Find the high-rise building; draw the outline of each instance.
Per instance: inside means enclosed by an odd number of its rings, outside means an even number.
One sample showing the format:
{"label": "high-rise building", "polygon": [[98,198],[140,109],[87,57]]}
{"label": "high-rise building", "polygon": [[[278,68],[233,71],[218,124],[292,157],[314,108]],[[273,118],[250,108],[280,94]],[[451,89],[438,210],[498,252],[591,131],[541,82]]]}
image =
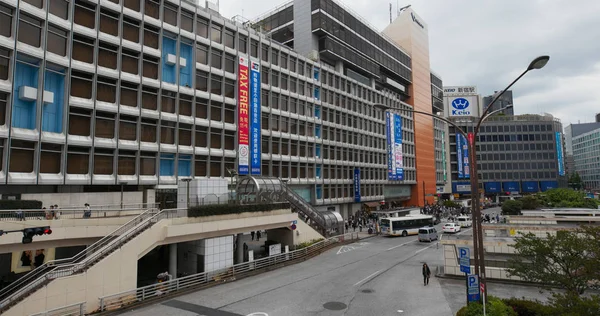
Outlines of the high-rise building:
{"label": "high-rise building", "polygon": [[597,190],[600,189],[600,113],[596,115],[596,122],[590,123],[570,124],[565,129],[565,138],[568,166],[570,175],[577,172],[580,176],[584,184],[584,188]]}
{"label": "high-rise building", "polygon": [[[221,177],[231,179],[233,174],[285,178],[289,186],[313,205],[339,210],[345,217],[368,203],[373,207],[383,200],[422,205],[425,193],[435,193],[436,178],[432,120],[402,110],[412,107],[431,112],[432,102],[428,49],[416,48],[428,34],[422,18],[414,23],[415,12],[406,11],[390,26],[407,40],[418,37],[411,43],[385,36],[336,1],[292,1],[249,24],[222,18],[213,7],[208,9],[184,0],[177,3],[148,0],[125,1],[122,6],[110,2],[64,1],[52,2],[0,0],[0,173],[0,193],[117,190],[122,185],[132,190],[145,188],[174,189],[179,178]],[[395,126],[395,143],[390,146],[390,126]],[[388,114],[395,120],[386,125]]]}
{"label": "high-rise building", "polygon": [[[492,106],[492,108],[490,108],[490,112],[503,108],[509,105],[514,105],[513,100],[513,95],[512,90],[507,90]],[[483,97],[483,108],[485,109],[494,99],[495,95],[491,95]],[[505,115],[514,115],[514,107],[503,110],[503,111],[499,112]],[[499,91],[495,91],[494,94],[499,93]]]}

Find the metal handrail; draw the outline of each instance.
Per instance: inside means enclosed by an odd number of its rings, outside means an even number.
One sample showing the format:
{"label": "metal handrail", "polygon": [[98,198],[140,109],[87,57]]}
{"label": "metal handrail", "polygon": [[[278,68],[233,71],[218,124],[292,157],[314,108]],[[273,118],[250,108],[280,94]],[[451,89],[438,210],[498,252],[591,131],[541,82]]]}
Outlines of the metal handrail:
{"label": "metal handrail", "polygon": [[18,300],[22,296],[32,290],[36,290],[38,285],[54,278],[75,273],[76,270],[81,270],[87,268],[89,264],[99,257],[114,249],[118,242],[127,238],[131,235],[132,231],[139,232],[135,227],[148,228],[144,225],[139,225],[149,221],[158,215],[171,210],[163,210],[157,213],[156,210],[148,210],[124,224],[116,230],[85,249],[76,255],[70,258],[49,261],[33,270],[18,280],[12,283],[0,291],[0,309],[12,301]]}
{"label": "metal handrail", "polygon": [[249,274],[256,270],[281,264],[290,261],[309,258],[317,254],[322,250],[330,245],[348,240],[359,239],[358,233],[347,233],[349,234],[340,235],[326,239],[304,248],[263,258],[253,261],[236,264],[230,267],[209,272],[203,272],[159,283],[133,289],[105,296],[99,298],[100,302],[99,312],[118,309],[145,301],[166,294],[170,294],[209,284],[220,283],[235,280],[235,278]]}
{"label": "metal handrail", "polygon": [[89,213],[89,217],[84,216],[85,209],[81,208],[52,209],[31,209],[9,210],[0,210],[0,221],[12,221],[35,220],[52,220],[77,219],[100,218],[111,217],[136,216],[141,212],[147,210],[147,208],[133,207],[125,206],[121,208],[117,206],[112,208],[96,209],[92,208]]}
{"label": "metal handrail", "polygon": [[74,316],[78,315],[80,316],[85,315],[86,308],[85,310],[86,301],[77,303],[53,309],[43,312],[31,315],[32,316]]}
{"label": "metal handrail", "polygon": [[317,211],[307,202],[300,196],[296,192],[289,188],[286,184],[282,182],[282,186],[285,190],[288,196],[288,200],[298,209],[312,221],[318,225],[319,225],[322,230],[326,231],[327,227],[326,226],[326,220],[324,216]]}

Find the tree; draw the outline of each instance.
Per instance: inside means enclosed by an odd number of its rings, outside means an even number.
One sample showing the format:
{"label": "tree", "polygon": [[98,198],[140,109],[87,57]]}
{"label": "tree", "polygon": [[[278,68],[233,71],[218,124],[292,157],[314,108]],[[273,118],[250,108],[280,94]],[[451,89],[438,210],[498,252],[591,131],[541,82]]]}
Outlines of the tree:
{"label": "tree", "polygon": [[529,195],[524,197],[520,200],[522,204],[522,209],[527,210],[533,210],[537,209],[540,205],[540,202],[535,195]]}
{"label": "tree", "polygon": [[521,201],[517,200],[509,200],[505,202],[504,202],[502,206],[502,214],[505,215],[519,215],[522,213],[520,212],[523,208],[523,204]]}
{"label": "tree", "polygon": [[577,172],[574,173],[570,175],[568,182],[569,180],[569,187],[570,187],[576,190],[581,190],[583,187],[583,183],[580,176]]}
{"label": "tree", "polygon": [[445,207],[454,208],[459,208],[460,206],[459,204],[455,202],[450,200],[447,200],[443,202],[443,204]]}
{"label": "tree", "polygon": [[544,205],[551,207],[560,207],[583,208],[587,208],[596,209],[598,204],[596,200],[592,199],[586,198],[584,191],[576,191],[572,189],[560,188],[556,189],[552,189],[545,192],[540,196]]}

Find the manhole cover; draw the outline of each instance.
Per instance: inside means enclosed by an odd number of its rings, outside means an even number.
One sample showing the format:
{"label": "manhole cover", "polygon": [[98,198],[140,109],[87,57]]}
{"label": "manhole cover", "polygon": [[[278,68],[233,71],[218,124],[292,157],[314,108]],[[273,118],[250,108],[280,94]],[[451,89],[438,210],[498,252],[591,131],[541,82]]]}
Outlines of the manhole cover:
{"label": "manhole cover", "polygon": [[343,310],[347,308],[347,305],[341,302],[328,302],[323,305],[323,306],[325,309],[332,310]]}
{"label": "manhole cover", "polygon": [[364,289],[360,291],[363,293],[372,293],[375,291],[371,289]]}

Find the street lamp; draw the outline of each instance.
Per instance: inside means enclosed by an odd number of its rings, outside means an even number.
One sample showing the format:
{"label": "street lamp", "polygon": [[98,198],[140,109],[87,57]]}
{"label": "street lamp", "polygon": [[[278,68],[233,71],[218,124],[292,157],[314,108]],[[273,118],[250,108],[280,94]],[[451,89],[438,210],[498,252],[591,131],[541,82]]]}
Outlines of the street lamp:
{"label": "street lamp", "polygon": [[119,182],[120,188],[120,206],[121,210],[123,210],[124,202],[124,185],[128,184],[126,183],[128,182]]}
{"label": "street lamp", "polygon": [[190,198],[189,183],[194,179],[192,178],[183,178],[180,180],[186,182],[186,207],[189,211],[190,203]]}
{"label": "street lamp", "polygon": [[[475,267],[475,274],[479,275],[479,281],[485,289],[486,278],[483,239],[483,235],[481,223],[481,211],[479,197],[479,189],[476,153],[476,138],[483,121],[495,114],[514,107],[512,105],[508,105],[502,108],[489,112],[494,103],[521,78],[528,72],[535,69],[541,69],[546,65],[550,58],[549,56],[541,56],[534,59],[529,65],[526,70],[522,73],[502,91],[494,96],[494,98],[481,114],[473,133],[467,133],[454,122],[441,116],[432,113],[414,110],[410,108],[401,110],[432,117],[445,122],[455,127],[456,131],[468,140],[467,144],[470,155],[469,160],[470,175],[473,222],[473,243]],[[484,298],[487,302],[487,291],[484,291]],[[387,106],[378,104],[377,106],[388,108]]]}

